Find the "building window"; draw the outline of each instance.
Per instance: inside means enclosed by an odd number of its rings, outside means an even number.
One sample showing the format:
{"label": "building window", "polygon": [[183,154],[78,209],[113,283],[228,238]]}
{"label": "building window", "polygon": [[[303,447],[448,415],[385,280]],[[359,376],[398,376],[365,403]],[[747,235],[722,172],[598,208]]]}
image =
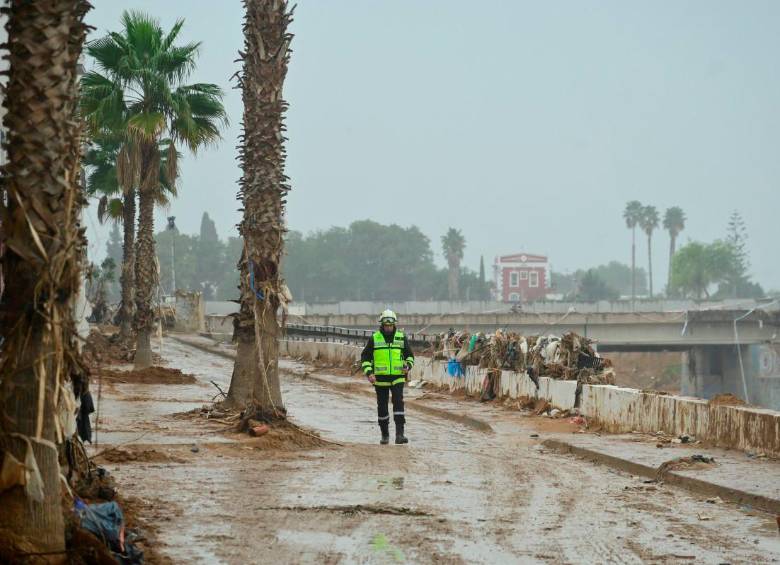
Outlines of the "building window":
{"label": "building window", "polygon": [[519,294],[515,293],[511,293],[509,296],[509,301],[512,302],[518,302],[520,298],[519,299]]}
{"label": "building window", "polygon": [[510,275],[510,281],[509,286],[512,287],[517,287],[519,286],[518,277],[518,272],[511,272]]}
{"label": "building window", "polygon": [[538,287],[539,285],[539,274],[537,271],[533,271],[529,273],[529,286],[532,287]]}
{"label": "building window", "polygon": [[528,271],[524,270],[521,270],[520,273],[520,280],[528,280],[529,276],[529,275]]}

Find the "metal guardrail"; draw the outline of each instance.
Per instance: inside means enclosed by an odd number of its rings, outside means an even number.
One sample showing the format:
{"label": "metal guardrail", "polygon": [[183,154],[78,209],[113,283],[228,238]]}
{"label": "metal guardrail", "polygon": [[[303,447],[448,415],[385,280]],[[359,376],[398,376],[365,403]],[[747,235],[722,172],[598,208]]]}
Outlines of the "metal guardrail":
{"label": "metal guardrail", "polygon": [[[311,337],[315,338],[338,339],[357,342],[364,343],[372,336],[375,330],[354,329],[320,325],[288,324],[285,326],[286,334],[293,336]],[[432,345],[435,341],[435,336],[418,333],[405,332],[407,339],[411,345],[425,346]]]}

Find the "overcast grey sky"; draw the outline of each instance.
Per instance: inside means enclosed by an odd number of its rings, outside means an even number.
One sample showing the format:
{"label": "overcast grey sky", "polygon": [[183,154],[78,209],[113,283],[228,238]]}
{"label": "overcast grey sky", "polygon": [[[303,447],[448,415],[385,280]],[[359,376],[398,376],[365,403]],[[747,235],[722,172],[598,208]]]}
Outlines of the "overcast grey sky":
{"label": "overcast grey sky", "polygon": [[[630,261],[630,235],[621,217],[625,202],[634,199],[657,206],[661,215],[668,206],[681,205],[689,219],[680,241],[722,238],[731,210],[740,210],[748,226],[753,274],[765,287],[780,288],[780,262],[776,261],[780,230],[780,158],[780,69],[778,65],[780,1],[616,1],[300,0],[295,14],[293,51],[286,88],[288,102],[288,172],[292,181],[287,220],[291,229],[309,231],[362,219],[418,225],[431,239],[438,262],[442,263],[439,238],[449,226],[462,228],[467,241],[465,264],[476,269],[481,253],[489,265],[495,255],[522,251],[548,255],[555,270],[572,270],[613,260]],[[160,18],[166,29],[180,16],[186,19],[182,39],[203,41],[198,71],[192,80],[217,83],[227,90],[226,104],[232,123],[219,147],[184,160],[179,199],[170,207],[182,232],[197,232],[204,209],[215,219],[221,236],[234,235],[239,216],[235,193],[240,172],[235,159],[242,110],[240,94],[230,81],[241,42],[242,3],[238,0],[211,2],[191,0],[143,1],[92,0],[95,7],[88,17],[95,38],[118,26],[122,9],[141,9]],[[653,244],[655,288],[664,288],[669,237],[659,230]],[[93,254],[102,255],[106,234],[91,221]],[[646,266],[646,244],[640,239],[638,263]]]}

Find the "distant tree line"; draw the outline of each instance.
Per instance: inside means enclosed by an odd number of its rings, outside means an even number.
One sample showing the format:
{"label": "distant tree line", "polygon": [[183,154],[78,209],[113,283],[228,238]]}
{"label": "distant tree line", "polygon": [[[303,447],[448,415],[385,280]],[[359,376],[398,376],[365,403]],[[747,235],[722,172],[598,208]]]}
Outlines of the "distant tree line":
{"label": "distant tree line", "polygon": [[[436,267],[430,240],[415,226],[384,225],[370,220],[362,220],[345,227],[335,227],[305,234],[293,230],[287,233],[282,271],[296,302],[318,302],[356,300],[486,300],[490,300],[490,284],[485,278],[484,261],[480,260],[480,268],[477,272],[460,266],[466,241],[458,229],[450,229],[442,238],[442,252],[449,265],[445,268]],[[234,237],[221,240],[212,219],[204,212],[199,235],[182,234],[176,229],[165,229],[155,235],[157,257],[160,270],[160,288],[166,295],[173,291],[172,260],[174,255],[176,289],[202,291],[206,300],[232,300],[238,297],[239,275],[236,266],[241,253],[241,239]],[[107,243],[107,258],[121,265],[122,249],[122,236],[115,225]],[[101,281],[111,301],[116,301],[119,295],[118,284],[106,281],[104,276]]]}
{"label": "distant tree line", "polygon": [[487,300],[491,297],[489,284],[485,279],[483,261],[480,271],[476,272],[460,266],[466,241],[458,230],[450,229],[442,239],[442,248],[449,268],[438,268],[434,263],[430,239],[415,226],[406,228],[396,225],[385,225],[369,220],[353,222],[349,227],[334,227],[305,235],[296,231],[289,232],[286,247],[287,254],[282,265],[284,275],[295,300],[302,302],[320,302],[350,300],[390,301],[407,300]]}
{"label": "distant tree line", "polygon": [[[677,251],[677,239],[685,227],[686,215],[682,209],[676,206],[667,209],[663,219],[663,227],[669,235],[668,274],[665,295],[671,298],[717,299],[730,298],[756,298],[764,296],[764,292],[760,285],[750,280],[749,269],[750,265],[747,248],[747,228],[739,212],[734,211],[729,218],[725,239],[706,244],[692,241]],[[634,201],[627,202],[623,215],[626,225],[632,232],[631,255],[632,288],[631,296],[634,301],[638,293],[643,294],[636,284],[638,272],[636,266],[636,227],[641,228],[647,239],[649,297],[655,296],[653,285],[652,235],[659,226],[660,218],[657,208]],[[586,282],[589,289],[602,296],[611,296],[616,289],[596,273],[591,272]]]}
{"label": "distant tree line", "polygon": [[570,274],[551,272],[551,282],[554,293],[562,295],[567,300],[589,302],[604,300],[616,300],[622,296],[630,296],[633,288],[640,294],[645,294],[647,290],[647,272],[642,268],[636,269],[635,278],[635,288],[632,276],[632,271],[630,267],[617,261],[612,261],[607,264],[588,269],[581,269]]}
{"label": "distant tree line", "polygon": [[[282,270],[295,302],[316,302],[359,300],[373,301],[426,300],[490,300],[492,283],[485,278],[484,260],[476,272],[460,266],[467,241],[459,230],[451,228],[441,238],[441,251],[448,267],[440,268],[435,265],[431,241],[415,226],[384,225],[370,220],[362,220],[345,227],[335,227],[306,234],[294,230],[287,234]],[[738,212],[730,216],[725,238],[708,244],[693,241],[676,250],[677,237],[684,227],[685,215],[679,208],[669,208],[663,222],[670,235],[671,265],[665,296],[669,298],[717,299],[762,297],[764,292],[760,285],[750,280],[746,227]],[[173,291],[172,258],[175,252],[176,288],[203,292],[207,300],[232,300],[237,298],[239,277],[236,265],[241,253],[241,239],[234,237],[221,240],[212,219],[204,212],[199,235],[182,234],[175,228],[162,230],[155,235],[161,290],[167,294]],[[627,296],[649,296],[649,270],[612,261],[606,264],[569,273],[551,272],[552,291],[567,300],[585,301],[614,300]],[[110,301],[117,301],[119,290],[112,268],[122,263],[122,235],[115,224],[107,244],[107,256],[114,262],[94,269],[94,276]],[[640,204],[639,213],[646,214],[642,230],[651,233],[656,213],[643,212]]]}

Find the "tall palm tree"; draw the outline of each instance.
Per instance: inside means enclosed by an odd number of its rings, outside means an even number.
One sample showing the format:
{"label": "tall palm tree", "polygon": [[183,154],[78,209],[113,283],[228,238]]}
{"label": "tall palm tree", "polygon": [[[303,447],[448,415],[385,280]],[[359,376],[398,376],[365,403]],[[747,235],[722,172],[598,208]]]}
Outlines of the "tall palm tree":
{"label": "tall palm tree", "polygon": [[635,243],[636,228],[640,220],[643,207],[641,203],[635,199],[627,203],[623,213],[623,217],[627,227],[632,231],[631,260],[631,272],[632,306],[635,302],[636,296],[636,241]]}
{"label": "tall palm tree", "polygon": [[652,236],[653,232],[659,225],[659,215],[657,209],[653,206],[644,206],[639,221],[640,226],[647,236],[648,248],[648,268],[649,294],[652,299],[653,296],[653,283],[652,260]]}
{"label": "tall palm tree", "polygon": [[[7,161],[0,176],[0,221],[3,227],[5,250],[2,257],[2,271],[14,274],[8,278],[0,304],[0,444],[6,456],[27,464],[33,458],[42,481],[0,491],[0,537],[10,532],[26,552],[64,554],[65,541],[57,447],[64,439],[55,418],[68,400],[64,381],[80,374],[75,326],[71,312],[80,287],[81,264],[85,243],[78,221],[83,201],[79,180],[81,131],[76,115],[77,99],[77,64],[87,29],[82,20],[90,5],[82,0],[54,0],[47,2],[12,2],[5,8],[9,67],[4,93]],[[3,550],[8,550],[7,540],[0,540]]]}
{"label": "tall palm tree", "polygon": [[277,315],[280,307],[290,299],[280,271],[285,229],[284,219],[285,197],[290,188],[284,170],[286,152],[284,146],[284,115],[287,105],[281,94],[288,66],[292,36],[287,30],[292,18],[285,0],[245,0],[243,70],[239,78],[244,106],[244,135],[239,157],[243,169],[239,197],[243,204],[244,214],[239,230],[244,240],[244,248],[239,264],[241,275],[241,308],[235,322],[234,334],[238,344],[237,357],[227,402],[247,408],[244,416],[256,414],[267,419],[284,417],[285,413],[278,375],[278,338],[280,330]]}
{"label": "tall palm tree", "polygon": [[135,364],[138,369],[151,366],[151,336],[154,319],[152,301],[158,277],[154,260],[155,256],[153,214],[155,197],[159,193],[160,141],[167,137],[171,140],[167,150],[168,163],[166,176],[173,185],[178,173],[176,144],[187,146],[193,153],[203,146],[218,141],[220,126],[227,123],[220,87],[213,84],[183,84],[194,69],[200,43],[173,45],[184,23],[179,19],[167,35],[156,20],[140,12],[124,12],[122,18],[122,33],[113,32],[88,44],[87,51],[95,60],[100,70],[86,73],[82,80],[83,99],[82,108],[92,132],[110,131],[121,135],[123,144],[117,156],[119,175],[126,178],[121,186],[138,186],[139,200],[138,233],[135,256],[135,311],[134,325],[137,335]]}
{"label": "tall palm tree", "polygon": [[[116,166],[122,147],[121,138],[110,134],[93,138],[84,159],[84,164],[87,169],[86,188],[88,195],[99,199],[97,214],[99,222],[111,221],[121,223],[123,227],[123,248],[122,269],[120,277],[121,289],[121,299],[118,318],[120,323],[120,336],[125,340],[132,338],[132,327],[134,308],[134,256],[136,197],[137,193],[135,185],[123,186],[127,174]],[[169,180],[167,172],[170,139],[160,141],[159,150],[161,154],[158,191],[155,196],[156,205],[163,207],[168,206],[171,198],[176,196],[176,185]],[[124,178],[118,173],[125,173]],[[128,182],[135,180],[130,178]]]}
{"label": "tall palm tree", "polygon": [[444,255],[447,260],[449,269],[448,276],[448,292],[449,300],[453,301],[459,299],[459,290],[458,286],[460,274],[460,264],[463,257],[465,246],[465,239],[460,230],[450,227],[447,233],[441,237],[442,247]]}
{"label": "tall palm tree", "polygon": [[669,232],[670,242],[668,270],[667,287],[667,293],[671,288],[673,264],[672,259],[676,250],[676,241],[678,236],[685,226],[686,217],[684,212],[680,207],[674,206],[666,210],[663,222],[663,227]]}

